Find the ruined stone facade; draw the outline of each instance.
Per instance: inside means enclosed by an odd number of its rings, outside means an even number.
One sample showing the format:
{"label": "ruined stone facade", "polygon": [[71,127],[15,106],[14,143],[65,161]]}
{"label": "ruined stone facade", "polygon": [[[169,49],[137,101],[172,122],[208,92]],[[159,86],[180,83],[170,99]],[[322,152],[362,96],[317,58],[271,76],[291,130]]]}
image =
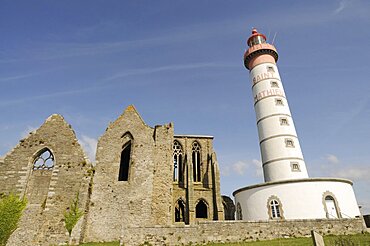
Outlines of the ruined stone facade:
{"label": "ruined stone facade", "polygon": [[110,124],[105,132],[98,142],[96,158],[96,171],[94,177],[90,210],[88,215],[85,241],[106,241],[117,240],[129,225],[143,227],[157,225],[171,225],[177,223],[190,224],[200,220],[214,220],[223,219],[223,209],[221,201],[218,164],[212,146],[212,137],[200,136],[175,136],[173,124],[151,127],[146,125],[133,106],[129,106],[117,120]]}
{"label": "ruined stone facade", "polygon": [[[86,210],[89,202],[89,185],[92,177],[91,166],[76,138],[75,133],[60,115],[51,115],[41,127],[20,141],[18,145],[6,155],[0,163],[0,193],[6,193],[13,192],[26,197],[28,201],[27,206],[20,221],[18,229],[11,236],[7,245],[43,245],[58,244],[62,242],[68,242],[69,238],[64,225],[64,213],[78,194],[79,198],[79,205],[82,210]],[[75,228],[73,236],[78,242],[81,235],[83,220]]]}
{"label": "ruined stone facade", "polygon": [[[212,144],[213,137],[203,136],[174,135],[173,123],[154,127],[147,126],[133,106],[129,106],[119,118],[110,124],[98,142],[95,167],[93,167],[80,146],[73,131],[60,115],[51,115],[41,127],[24,139],[0,161],[0,193],[14,192],[28,199],[28,205],[21,219],[19,227],[12,235],[8,245],[47,245],[67,242],[74,243],[92,241],[111,241],[120,239],[128,227],[169,226],[177,224],[193,224],[200,221],[225,219],[220,191],[219,170]],[[74,229],[70,240],[64,225],[64,213],[78,194],[79,206],[86,213]]]}

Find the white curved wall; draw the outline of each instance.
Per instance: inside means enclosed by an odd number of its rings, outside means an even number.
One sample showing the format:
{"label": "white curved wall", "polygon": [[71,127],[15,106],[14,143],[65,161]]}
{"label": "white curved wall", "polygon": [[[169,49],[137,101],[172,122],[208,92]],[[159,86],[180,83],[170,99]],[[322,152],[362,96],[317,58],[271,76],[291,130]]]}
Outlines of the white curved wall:
{"label": "white curved wall", "polygon": [[313,181],[295,182],[275,184],[238,191],[234,192],[235,200],[235,204],[240,203],[242,211],[242,216],[243,220],[253,221],[260,220],[269,220],[268,205],[268,199],[272,196],[276,196],[281,202],[284,219],[312,219],[327,218],[323,201],[323,196],[325,192],[329,192],[333,194],[337,201],[337,205],[341,211],[342,218],[353,218],[360,215],[360,213],[353,189],[350,183],[332,180],[328,181],[317,180],[319,181]]}

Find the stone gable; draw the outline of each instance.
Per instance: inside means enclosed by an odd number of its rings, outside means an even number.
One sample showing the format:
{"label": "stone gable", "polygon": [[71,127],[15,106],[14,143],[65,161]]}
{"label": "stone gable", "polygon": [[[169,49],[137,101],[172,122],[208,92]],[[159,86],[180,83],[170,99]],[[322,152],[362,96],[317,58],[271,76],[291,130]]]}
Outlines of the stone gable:
{"label": "stone gable", "polygon": [[[14,192],[28,199],[28,203],[20,222],[19,227],[12,235],[7,245],[43,245],[56,244],[62,242],[68,242],[68,234],[64,226],[64,219],[63,214],[70,205],[71,202],[79,192],[80,208],[86,209],[89,194],[88,190],[91,177],[91,165],[76,138],[75,134],[70,125],[66,123],[62,116],[54,114],[49,117],[42,126],[35,131],[31,132],[26,138],[20,140],[19,144],[4,157],[3,163],[0,164],[0,193],[5,193]],[[44,153],[45,157],[41,157],[47,160],[45,165],[39,163],[44,163],[42,159],[37,159]],[[76,227],[76,232],[80,229]]]}
{"label": "stone gable", "polygon": [[[146,125],[133,106],[129,106],[119,118],[109,125],[106,132],[99,138],[96,157],[96,171],[93,184],[93,194],[91,200],[91,207],[87,227],[87,237],[85,241],[109,241],[119,239],[124,228],[129,225],[146,226],[156,224],[168,224],[170,221],[168,212],[170,208],[171,186],[169,179],[171,172],[171,166],[165,166],[170,165],[172,156],[170,151],[172,146],[173,128],[171,124],[160,126],[153,128]],[[123,154],[123,150],[127,144],[131,144],[128,173],[128,179],[119,181],[119,175],[121,171],[121,158]]]}

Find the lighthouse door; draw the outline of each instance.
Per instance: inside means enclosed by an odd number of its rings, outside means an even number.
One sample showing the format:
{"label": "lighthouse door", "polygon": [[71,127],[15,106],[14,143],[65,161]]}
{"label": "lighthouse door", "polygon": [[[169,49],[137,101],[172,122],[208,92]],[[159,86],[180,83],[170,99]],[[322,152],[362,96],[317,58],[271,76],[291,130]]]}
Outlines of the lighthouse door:
{"label": "lighthouse door", "polygon": [[336,210],[336,208],[334,199],[330,196],[328,196],[325,198],[325,202],[327,210],[329,217],[330,218],[338,218],[337,208]]}

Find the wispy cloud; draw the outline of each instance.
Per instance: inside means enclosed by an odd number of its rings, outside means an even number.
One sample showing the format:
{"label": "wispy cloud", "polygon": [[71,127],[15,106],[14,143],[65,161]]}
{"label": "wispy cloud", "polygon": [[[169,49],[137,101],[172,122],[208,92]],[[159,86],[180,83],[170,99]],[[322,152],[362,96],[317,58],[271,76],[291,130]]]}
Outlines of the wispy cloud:
{"label": "wispy cloud", "polygon": [[191,63],[189,64],[182,64],[170,65],[152,68],[134,69],[129,70],[118,73],[109,77],[105,79],[105,81],[109,81],[117,79],[128,76],[148,74],[160,72],[174,71],[183,70],[195,69],[206,68],[234,67],[235,65],[234,64],[224,63]]}
{"label": "wispy cloud", "polygon": [[221,174],[224,176],[235,175],[233,174],[240,176],[251,175],[255,177],[259,177],[263,176],[262,168],[261,165],[261,161],[256,159],[253,159],[248,161],[242,160],[240,160],[230,165],[222,166],[221,169]]}
{"label": "wispy cloud", "polygon": [[37,73],[28,73],[30,74],[26,74],[13,76],[0,78],[0,82],[4,82],[9,81],[22,79],[31,77],[37,75]]}
{"label": "wispy cloud", "polygon": [[339,162],[339,161],[338,157],[332,154],[327,154],[326,157],[326,159],[329,163],[334,164],[338,164]]}
{"label": "wispy cloud", "polygon": [[340,169],[333,172],[332,174],[334,177],[338,177],[345,178],[353,180],[360,181],[370,182],[370,178],[369,180],[370,174],[370,167],[366,166],[367,167],[357,166],[351,166],[351,167]]}
{"label": "wispy cloud", "polygon": [[87,155],[90,160],[90,161],[95,162],[95,158],[97,145],[97,139],[84,135],[83,134],[79,140],[79,141],[82,147],[85,151]]}
{"label": "wispy cloud", "polygon": [[339,2],[339,6],[334,10],[334,14],[338,14],[344,10],[351,2],[350,0],[340,0]]}
{"label": "wispy cloud", "polygon": [[[149,34],[140,38],[130,40],[126,40],[99,42],[70,42],[48,43],[38,43],[33,45],[32,49],[25,50],[19,57],[3,58],[0,63],[10,63],[22,61],[36,60],[37,61],[50,60],[86,56],[90,56],[123,52],[151,47],[155,47],[178,43],[182,43],[219,36],[229,34],[233,32],[237,32],[243,27],[244,21],[226,20],[222,20],[220,21],[184,26],[169,30],[165,30],[160,33]],[[96,27],[92,27],[93,31]]]}
{"label": "wispy cloud", "polygon": [[81,89],[73,90],[62,91],[58,92],[41,95],[34,96],[30,97],[15,99],[11,100],[3,101],[0,102],[0,107],[7,107],[13,105],[19,104],[23,104],[31,101],[40,100],[58,97],[60,96],[64,96],[88,92],[101,89],[109,86],[100,86],[98,87],[89,87]]}

